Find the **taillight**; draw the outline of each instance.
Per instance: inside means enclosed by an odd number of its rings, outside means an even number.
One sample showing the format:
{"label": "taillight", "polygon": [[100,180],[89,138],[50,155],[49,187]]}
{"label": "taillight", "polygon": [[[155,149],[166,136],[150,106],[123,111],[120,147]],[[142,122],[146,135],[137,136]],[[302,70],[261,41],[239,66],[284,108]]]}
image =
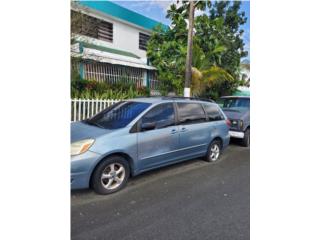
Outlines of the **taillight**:
{"label": "taillight", "polygon": [[228,119],[226,119],[226,123],[230,128],[231,126],[231,121]]}

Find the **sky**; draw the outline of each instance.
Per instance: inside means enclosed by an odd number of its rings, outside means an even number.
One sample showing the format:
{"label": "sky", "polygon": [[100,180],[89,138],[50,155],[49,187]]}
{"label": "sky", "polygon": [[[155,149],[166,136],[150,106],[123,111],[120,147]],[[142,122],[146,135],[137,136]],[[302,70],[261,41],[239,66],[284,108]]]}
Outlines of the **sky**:
{"label": "sky", "polygon": [[[172,3],[176,3],[176,0],[170,0],[172,1],[164,0],[150,0],[146,1],[136,0],[110,0],[113,2],[126,8],[141,14],[157,21],[165,24],[170,26],[170,21],[166,17],[166,12],[169,7]],[[250,61],[250,1],[242,1],[241,10],[245,12],[247,18],[247,22],[240,28],[244,29],[244,33],[243,37],[245,44],[245,50],[249,52],[248,57],[244,58]],[[202,12],[195,12],[196,15]]]}

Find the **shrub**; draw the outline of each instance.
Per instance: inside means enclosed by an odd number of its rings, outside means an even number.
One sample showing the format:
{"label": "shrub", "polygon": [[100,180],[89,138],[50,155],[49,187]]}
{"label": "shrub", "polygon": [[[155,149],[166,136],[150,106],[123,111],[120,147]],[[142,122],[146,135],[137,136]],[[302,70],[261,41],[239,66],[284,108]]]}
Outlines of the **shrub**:
{"label": "shrub", "polygon": [[143,86],[141,87],[137,87],[132,83],[122,80],[117,83],[113,84],[109,84],[104,82],[91,81],[87,80],[72,80],[71,83],[71,98],[98,99],[122,99],[133,98],[139,96],[150,96],[150,90]]}

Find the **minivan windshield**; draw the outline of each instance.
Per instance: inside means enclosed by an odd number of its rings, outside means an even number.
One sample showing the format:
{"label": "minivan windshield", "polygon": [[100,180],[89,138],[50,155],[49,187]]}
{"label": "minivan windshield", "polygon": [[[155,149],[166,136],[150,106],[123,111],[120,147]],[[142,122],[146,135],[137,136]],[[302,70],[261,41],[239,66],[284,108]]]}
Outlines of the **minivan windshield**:
{"label": "minivan windshield", "polygon": [[220,107],[225,108],[250,108],[250,99],[248,98],[238,98],[235,97],[231,98],[221,98],[216,102],[218,103]]}
{"label": "minivan windshield", "polygon": [[151,105],[150,103],[141,102],[127,101],[122,101],[113,105],[106,109],[89,119],[84,121],[85,123],[103,128],[108,129],[117,129],[122,128],[126,126],[141,113]]}

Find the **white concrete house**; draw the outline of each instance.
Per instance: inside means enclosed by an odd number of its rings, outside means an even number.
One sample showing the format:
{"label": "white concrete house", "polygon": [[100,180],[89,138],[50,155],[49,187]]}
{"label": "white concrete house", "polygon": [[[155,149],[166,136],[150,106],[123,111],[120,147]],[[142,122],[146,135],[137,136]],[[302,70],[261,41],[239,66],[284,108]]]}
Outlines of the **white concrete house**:
{"label": "white concrete house", "polygon": [[153,28],[159,24],[165,28],[166,26],[156,21],[134,12],[109,1],[79,1],[71,3],[71,14],[83,18],[86,26],[82,26],[77,32],[72,32],[72,37],[71,56],[76,57],[81,59],[80,63],[72,66],[78,70],[82,78],[90,80],[105,81],[111,83],[122,80],[134,82],[137,87],[142,86],[148,86],[152,90],[157,89],[158,82],[156,79],[155,68],[149,65],[146,54],[146,45]]}

